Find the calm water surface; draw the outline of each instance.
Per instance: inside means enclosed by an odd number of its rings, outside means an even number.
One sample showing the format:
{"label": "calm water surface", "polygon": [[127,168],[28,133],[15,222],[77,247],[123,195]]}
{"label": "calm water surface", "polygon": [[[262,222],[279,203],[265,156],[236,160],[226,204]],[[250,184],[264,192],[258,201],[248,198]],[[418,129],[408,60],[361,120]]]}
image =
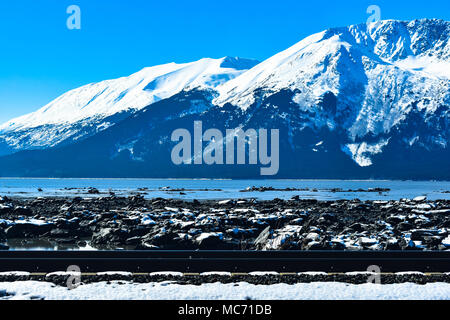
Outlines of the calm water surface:
{"label": "calm water surface", "polygon": [[[100,195],[87,194],[88,188],[96,188],[101,192],[100,196],[107,196],[111,191],[120,196],[127,196],[139,193],[148,198],[173,198],[190,200],[197,199],[257,198],[266,200],[275,198],[288,199],[295,195],[308,199],[331,200],[342,199],[383,200],[409,198],[425,195],[431,200],[440,199],[450,199],[450,185],[450,181],[396,181],[366,180],[362,181],[340,180],[192,180],[148,179],[30,179],[0,178],[0,195],[20,197],[52,196],[71,197],[79,196],[84,197],[92,197]],[[256,192],[239,192],[251,186],[261,187],[262,186],[283,189],[287,188],[310,189],[307,191],[278,191]],[[334,188],[339,188],[343,190],[351,190],[375,188],[389,188],[390,192],[330,192]],[[164,188],[175,189],[185,189],[184,192],[164,190]],[[38,189],[43,189],[39,193]]]}

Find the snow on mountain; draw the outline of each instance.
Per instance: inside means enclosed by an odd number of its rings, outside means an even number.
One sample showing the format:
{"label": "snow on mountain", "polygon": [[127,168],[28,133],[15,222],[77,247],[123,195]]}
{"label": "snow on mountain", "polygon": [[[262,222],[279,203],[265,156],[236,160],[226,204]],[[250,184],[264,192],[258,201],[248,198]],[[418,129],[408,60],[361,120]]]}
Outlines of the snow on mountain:
{"label": "snow on mountain", "polygon": [[236,58],[225,57],[220,59],[205,58],[195,62],[182,64],[172,63],[146,68],[130,76],[91,84],[69,91],[37,111],[32,113],[12,120],[0,126],[0,130],[22,129],[35,127],[46,124],[73,123],[94,116],[108,116],[124,110],[139,109],[157,101],[167,98],[189,87],[215,87],[237,76],[256,63],[255,61]]}
{"label": "snow on mountain", "polygon": [[[298,104],[300,110],[319,113],[317,101],[326,94],[331,92],[337,99],[336,112],[332,118],[322,119],[318,117],[310,119],[315,127],[325,124],[331,128],[342,127],[347,128],[350,143],[344,148],[360,166],[371,166],[370,156],[380,152],[389,142],[383,137],[370,144],[361,140],[368,136],[377,136],[388,132],[407,117],[415,107],[430,115],[440,106],[450,104],[450,23],[440,20],[425,20],[407,22],[390,20],[369,24],[363,24],[330,29],[308,37],[286,50],[266,60],[240,76],[218,87],[220,94],[214,101],[217,105],[233,104],[245,110],[254,103],[281,90],[288,89],[297,92],[293,100]],[[436,137],[435,142],[443,139]]]}
{"label": "snow on mountain", "polygon": [[[35,112],[11,120],[0,126],[0,134],[8,144],[18,148],[28,148],[38,146],[50,146],[78,133],[79,129],[71,130],[67,127],[82,121],[82,127],[121,112],[138,110],[155,102],[169,97],[183,90],[196,87],[207,88],[213,88],[239,75],[256,64],[256,61],[238,58],[225,57],[220,59],[205,58],[195,62],[180,64],[172,63],[146,68],[130,76],[91,84],[69,91]],[[96,123],[97,129],[102,130],[112,124],[104,121],[104,123]],[[42,127],[42,130],[26,130]],[[7,134],[12,132],[21,134]]]}
{"label": "snow on mountain", "polygon": [[[377,23],[356,25],[347,27],[330,29],[308,37],[286,50],[266,60],[242,75],[226,83],[218,88],[221,94],[215,102],[219,104],[230,103],[239,105],[245,109],[257,98],[254,94],[257,89],[263,89],[270,92],[285,88],[305,90],[315,98],[328,91],[338,93],[341,86],[340,78],[345,77],[349,80],[365,80],[365,73],[378,67],[398,69],[398,72],[406,71],[421,76],[446,80],[450,79],[450,23],[439,20],[417,20],[409,23],[401,21],[388,20]],[[420,35],[424,25],[433,28],[442,28],[426,38]],[[339,67],[365,67],[358,69],[344,69]],[[424,41],[430,44],[425,47]]]}
{"label": "snow on mountain", "polygon": [[[284,51],[260,63],[237,58],[206,59],[186,64],[170,64],[145,69],[129,77],[92,84],[69,92],[35,113],[11,121],[0,127],[0,154],[5,153],[2,148],[12,147],[17,150],[33,148],[46,149],[34,154],[40,165],[31,164],[19,154],[9,159],[3,167],[16,166],[14,174],[20,174],[25,170],[27,174],[74,175],[81,174],[68,159],[76,158],[85,164],[85,175],[115,176],[120,175],[155,177],[192,177],[207,176],[240,178],[244,176],[253,177],[249,167],[238,169],[196,167],[185,171],[178,167],[170,167],[170,131],[182,127],[189,128],[199,119],[213,128],[280,128],[280,171],[285,177],[360,178],[376,177],[389,178],[437,178],[448,177],[441,167],[448,167],[450,129],[450,22],[424,19],[409,22],[390,20],[330,29],[310,36]],[[98,173],[99,159],[110,164],[103,173]],[[46,151],[49,146],[61,146],[64,141],[65,147]],[[59,160],[48,164],[49,153]],[[80,143],[70,144],[87,137]]]}

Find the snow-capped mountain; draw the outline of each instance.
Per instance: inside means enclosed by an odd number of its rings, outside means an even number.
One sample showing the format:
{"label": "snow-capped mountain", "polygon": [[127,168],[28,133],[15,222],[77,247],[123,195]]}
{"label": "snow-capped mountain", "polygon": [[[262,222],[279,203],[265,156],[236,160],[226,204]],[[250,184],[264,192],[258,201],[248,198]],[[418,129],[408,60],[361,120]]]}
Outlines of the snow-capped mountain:
{"label": "snow-capped mountain", "polygon": [[10,147],[19,150],[54,146],[66,140],[77,140],[103,130],[117,122],[133,111],[139,110],[155,102],[168,98],[181,91],[193,88],[214,88],[234,78],[255,65],[257,61],[239,58],[225,57],[220,59],[205,58],[195,62],[180,64],[172,63],[146,68],[130,76],[91,84],[69,91],[35,112],[11,120],[0,126],[0,139]]}
{"label": "snow-capped mountain", "polygon": [[[236,127],[280,129],[280,169],[278,177],[287,178],[379,178],[450,179],[450,56],[450,22],[424,19],[408,22],[392,20],[330,29],[308,37],[286,50],[252,67],[251,62],[242,67],[240,60],[227,61],[227,68],[221,63],[219,81],[210,81],[218,78],[200,76],[201,81],[187,81],[186,85],[175,85],[160,79],[148,81],[138,92],[149,90],[161,92],[177,87],[169,94],[150,101],[148,107],[137,107],[132,103],[123,103],[116,113],[109,115],[115,124],[76,143],[68,143],[62,147],[17,154],[0,159],[0,175],[70,176],[207,177],[251,178],[259,176],[259,169],[251,166],[176,166],[170,162],[170,151],[174,144],[169,137],[175,128],[191,129],[194,121],[202,120],[205,128],[231,129]],[[89,124],[99,113],[103,119],[100,124],[107,122],[103,111],[87,116]],[[67,126],[73,129],[82,119],[77,122]],[[225,77],[222,68],[230,69]],[[115,91],[116,99],[120,94],[120,89]]]}
{"label": "snow-capped mountain", "polygon": [[[370,24],[364,24],[341,28],[335,28],[310,36],[288,49],[266,60],[241,76],[226,83],[219,88],[221,95],[214,101],[219,104],[231,103],[245,109],[254,103],[281,90],[290,90],[296,93],[293,99],[300,111],[313,112],[316,116],[311,118],[310,126],[327,126],[331,129],[340,127],[347,129],[349,141],[344,148],[360,166],[372,165],[371,155],[381,152],[382,148],[388,144],[388,140],[384,135],[401,122],[414,110],[424,112],[425,117],[432,117],[439,107],[450,104],[450,23],[438,20],[418,20],[411,22],[395,21],[391,20]],[[318,102],[326,93],[336,96],[336,110],[331,114],[324,114]],[[433,137],[436,144],[444,144],[446,131]],[[380,137],[377,141],[366,142],[364,138],[370,135]],[[406,138],[412,141],[420,137],[411,136]]]}
{"label": "snow-capped mountain", "polygon": [[264,89],[268,93],[287,88],[293,90],[297,89],[305,91],[312,96],[314,102],[316,97],[330,91],[338,95],[340,90],[343,86],[339,79],[360,83],[365,81],[368,76],[363,74],[378,68],[391,68],[399,72],[406,71],[418,76],[429,77],[439,79],[450,79],[450,47],[449,40],[450,34],[449,23],[441,20],[416,20],[409,23],[402,21],[388,20],[376,23],[355,25],[348,27],[330,29],[306,38],[288,49],[266,60],[241,76],[219,87],[221,96],[215,101],[219,103],[229,102],[244,108],[255,101],[255,90]]}

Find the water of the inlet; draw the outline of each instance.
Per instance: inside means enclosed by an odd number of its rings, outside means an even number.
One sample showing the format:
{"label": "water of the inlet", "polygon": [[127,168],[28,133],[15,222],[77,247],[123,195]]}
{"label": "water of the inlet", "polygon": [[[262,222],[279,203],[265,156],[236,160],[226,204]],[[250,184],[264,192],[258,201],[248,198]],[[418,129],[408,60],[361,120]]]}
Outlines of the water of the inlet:
{"label": "water of the inlet", "polygon": [[[301,199],[333,200],[344,199],[377,200],[398,200],[404,198],[411,199],[418,196],[426,196],[429,200],[450,199],[450,181],[400,181],[378,180],[242,180],[170,179],[46,179],[0,178],[0,196],[29,198],[36,197],[80,197],[84,198],[115,195],[116,196],[126,196],[140,195],[148,199],[157,198],[165,198],[189,200],[212,200],[254,198],[259,200],[288,199],[298,195]],[[250,187],[270,187],[277,190],[264,192],[258,191],[242,192]],[[377,192],[366,192],[375,188],[389,189],[389,191]],[[90,188],[98,189],[99,194],[88,193]],[[297,190],[285,191],[289,188]]]}

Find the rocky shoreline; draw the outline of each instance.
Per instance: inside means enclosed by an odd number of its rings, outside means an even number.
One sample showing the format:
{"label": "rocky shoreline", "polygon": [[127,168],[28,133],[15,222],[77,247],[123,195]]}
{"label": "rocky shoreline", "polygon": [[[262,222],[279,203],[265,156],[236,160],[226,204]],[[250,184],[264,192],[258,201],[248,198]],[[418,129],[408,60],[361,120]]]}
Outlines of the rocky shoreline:
{"label": "rocky shoreline", "polygon": [[[322,282],[337,282],[353,284],[366,284],[373,274],[368,272],[351,272],[336,274],[332,274],[321,272],[308,272],[288,274],[264,273],[235,274],[224,272],[207,272],[200,274],[192,274],[186,275],[182,273],[172,272],[158,272],[146,274],[135,274],[128,272],[101,272],[95,274],[81,275],[82,283],[86,284],[90,283],[119,281],[139,283],[155,283],[168,282],[176,284],[189,285],[201,285],[205,283],[215,283],[219,282],[224,284],[244,282],[259,285],[268,285],[284,283],[288,284]],[[383,274],[378,277],[381,284],[405,283],[415,283],[419,284],[434,283],[438,282],[443,283],[450,283],[450,274],[427,274],[419,272],[397,272],[399,273]],[[0,274],[0,282],[29,281],[47,281],[62,286],[67,286],[68,280],[72,274],[64,272],[56,272],[43,275],[37,275],[24,272],[5,272]]]}
{"label": "rocky shoreline", "polygon": [[44,240],[51,243],[81,247],[89,246],[95,249],[177,250],[342,250],[450,250],[450,200],[429,201],[424,197],[394,201],[371,201],[349,200],[328,201],[306,200],[295,197],[290,200],[257,201],[253,199],[192,201],[159,198],[148,200],[141,196],[121,197],[100,197],[94,198],[44,198],[22,199],[0,197],[0,250],[8,250],[10,243]]}

